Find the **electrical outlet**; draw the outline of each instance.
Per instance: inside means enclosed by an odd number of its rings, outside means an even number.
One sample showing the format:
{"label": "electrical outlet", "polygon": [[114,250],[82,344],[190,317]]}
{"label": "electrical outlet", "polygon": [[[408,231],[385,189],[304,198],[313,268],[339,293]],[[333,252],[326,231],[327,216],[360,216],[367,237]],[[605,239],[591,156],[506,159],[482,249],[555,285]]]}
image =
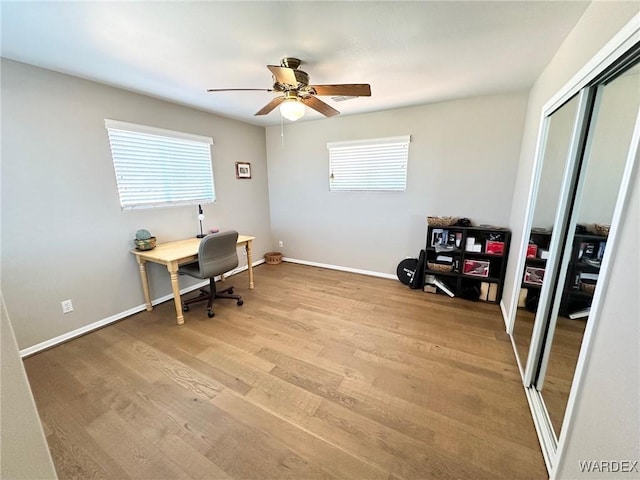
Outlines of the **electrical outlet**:
{"label": "electrical outlet", "polygon": [[73,307],[72,302],[70,299],[66,300],[61,302],[62,308],[62,310],[64,314],[69,313],[73,311]]}
{"label": "electrical outlet", "polygon": [[284,243],[281,239],[278,243],[278,244],[281,249],[284,245]]}

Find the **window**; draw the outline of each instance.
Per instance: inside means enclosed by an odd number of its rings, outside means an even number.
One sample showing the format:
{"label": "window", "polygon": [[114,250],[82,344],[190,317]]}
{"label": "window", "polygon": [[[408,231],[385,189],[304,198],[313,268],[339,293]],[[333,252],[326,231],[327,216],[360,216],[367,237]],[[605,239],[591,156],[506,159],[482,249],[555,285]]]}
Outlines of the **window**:
{"label": "window", "polygon": [[108,132],[121,206],[125,210],[206,203],[211,203],[215,201],[211,154],[212,139],[207,137],[112,120],[104,119]]}
{"label": "window", "polygon": [[405,191],[410,135],[405,136],[393,137],[356,141],[336,142],[328,142],[330,168],[330,191]]}

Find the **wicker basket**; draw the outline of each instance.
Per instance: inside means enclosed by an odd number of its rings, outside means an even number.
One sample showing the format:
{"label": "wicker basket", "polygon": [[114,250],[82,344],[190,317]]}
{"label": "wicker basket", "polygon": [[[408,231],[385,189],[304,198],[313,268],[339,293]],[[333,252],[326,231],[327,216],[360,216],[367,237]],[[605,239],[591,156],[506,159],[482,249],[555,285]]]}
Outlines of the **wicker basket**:
{"label": "wicker basket", "polygon": [[272,265],[281,263],[282,261],[282,254],[279,252],[269,252],[265,254],[265,262],[268,264],[272,264]]}
{"label": "wicker basket", "polygon": [[444,273],[451,272],[453,269],[453,265],[434,263],[436,262],[427,262],[427,266],[429,270]]}
{"label": "wicker basket", "polygon": [[596,234],[602,236],[608,236],[610,228],[610,225],[598,224],[594,224],[594,229]]}
{"label": "wicker basket", "polygon": [[580,282],[579,287],[580,285],[580,290],[586,293],[590,294],[594,294],[596,286],[596,283],[592,283]]}
{"label": "wicker basket", "polygon": [[427,217],[427,222],[428,226],[437,227],[445,227],[454,225],[458,222],[458,217]]}

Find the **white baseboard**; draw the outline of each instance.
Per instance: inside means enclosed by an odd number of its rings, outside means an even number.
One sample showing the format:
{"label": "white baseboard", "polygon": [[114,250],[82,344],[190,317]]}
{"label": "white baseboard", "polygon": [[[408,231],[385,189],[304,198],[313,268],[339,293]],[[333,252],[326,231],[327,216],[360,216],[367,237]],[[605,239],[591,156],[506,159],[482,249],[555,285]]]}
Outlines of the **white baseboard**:
{"label": "white baseboard", "polygon": [[[140,312],[146,310],[146,304],[142,304],[132,308],[66,333],[24,349],[20,350],[20,356],[24,358],[60,344],[123,319],[129,316]],[[206,280],[180,290],[180,294],[182,295],[203,287],[209,286],[209,281]],[[152,305],[156,305],[164,302],[173,299],[173,293],[171,293],[152,300]],[[248,269],[247,265],[228,272],[225,277],[232,276]],[[263,263],[266,260],[263,259],[253,262],[254,267]]]}
{"label": "white baseboard", "polygon": [[398,280],[397,276],[395,275],[365,270],[351,268],[349,267],[339,266],[314,262],[286,257],[283,257],[282,261],[310,266],[342,271],[383,278],[387,279]]}
{"label": "white baseboard", "polygon": [[509,331],[510,326],[509,323],[509,316],[506,310],[505,304],[503,299],[501,299],[499,303],[500,308],[507,333],[511,333]]}

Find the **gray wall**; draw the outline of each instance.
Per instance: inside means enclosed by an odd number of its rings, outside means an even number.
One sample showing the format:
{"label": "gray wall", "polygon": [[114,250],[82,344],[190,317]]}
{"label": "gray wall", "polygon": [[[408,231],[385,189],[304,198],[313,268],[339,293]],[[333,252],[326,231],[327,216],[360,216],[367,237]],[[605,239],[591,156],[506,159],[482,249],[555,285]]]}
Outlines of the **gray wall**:
{"label": "gray wall", "polygon": [[57,478],[34,401],[5,307],[2,297],[0,292],[0,453],[0,478],[10,480],[29,479],[52,479]]}
{"label": "gray wall", "polygon": [[[574,420],[567,433],[565,452],[557,467],[557,479],[597,478],[580,473],[579,460],[637,460],[640,442],[640,412],[638,407],[640,372],[638,319],[640,315],[638,300],[638,238],[640,226],[640,214],[638,207],[640,185],[636,169],[631,189],[631,205],[621,220],[621,239],[612,266],[612,276],[607,292],[584,373],[584,382],[577,396]],[[589,7],[530,93],[528,110],[510,223],[516,242],[520,242],[524,219],[524,215],[542,106],[627,23],[640,8],[638,2],[594,2]],[[512,254],[509,264],[507,287],[503,298],[509,311],[516,262]],[[608,473],[606,478],[638,478],[637,475]]]}
{"label": "gray wall", "polygon": [[[23,349],[144,304],[137,265],[130,251],[135,230],[147,228],[163,243],[197,234],[197,208],[183,207],[124,212],[120,208],[104,119],[108,118],[208,136],[214,138],[213,163],[217,200],[215,204],[205,206],[205,228],[233,228],[242,233],[256,235],[254,261],[270,250],[269,207],[264,129],[134,93],[3,59],[2,64],[2,287],[19,346]],[[152,298],[158,298],[171,292],[169,277],[164,266],[149,265]],[[236,180],[235,161],[251,162],[253,179]],[[74,312],[63,316],[60,301],[73,300]],[[181,285],[186,286],[193,282],[181,277]]]}
{"label": "gray wall", "polygon": [[[275,245],[278,240],[284,240],[283,255],[291,258],[393,275],[400,260],[406,257],[416,257],[425,243],[426,215],[447,215],[468,217],[476,223],[508,224],[527,99],[526,93],[507,93],[502,95],[486,96],[376,113],[285,125],[282,139],[280,127],[267,127],[267,147],[272,237]],[[330,192],[327,142],[394,136],[411,134],[406,192]]]}

